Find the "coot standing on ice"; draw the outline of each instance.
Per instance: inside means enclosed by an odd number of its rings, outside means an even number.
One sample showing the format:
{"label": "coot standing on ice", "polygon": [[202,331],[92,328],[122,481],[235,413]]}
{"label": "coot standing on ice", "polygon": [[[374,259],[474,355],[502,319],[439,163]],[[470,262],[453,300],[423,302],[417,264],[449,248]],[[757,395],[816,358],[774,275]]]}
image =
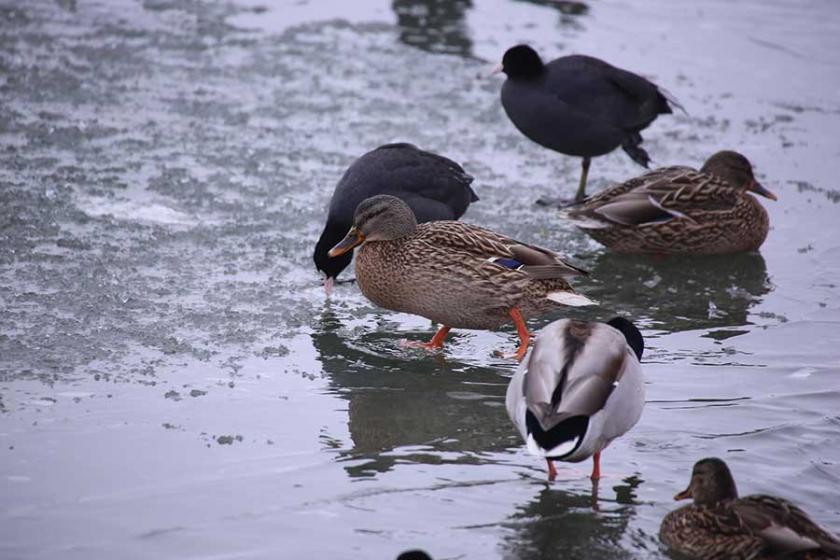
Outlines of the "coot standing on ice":
{"label": "coot standing on ice", "polygon": [[592,157],[606,154],[620,146],[636,162],[647,168],[650,159],[643,147],[640,132],[653,122],[659,114],[673,113],[671,105],[679,107],[673,100],[669,100],[657,86],[643,77],[615,67],[597,58],[581,55],[565,56],[544,64],[538,54],[528,45],[517,45],[507,50],[498,70],[508,75],[501,91],[502,104],[510,120],[525,136],[543,146],[564,154],[583,157],[581,177],[575,200],[584,199],[586,181]]}
{"label": "coot standing on ice", "polygon": [[422,150],[409,143],[394,143],[381,146],[363,155],[348,168],[336,186],[329,207],[326,225],[316,245],[313,257],[317,269],[325,275],[325,289],[329,294],[336,277],[351,263],[352,251],[332,259],[327,256],[328,251],[342,239],[353,224],[354,213],[359,203],[368,198],[380,194],[388,194],[402,199],[410,206],[418,222],[441,220],[457,220],[462,216],[471,202],[476,202],[478,198],[470,185],[473,179],[461,166],[446,157]]}

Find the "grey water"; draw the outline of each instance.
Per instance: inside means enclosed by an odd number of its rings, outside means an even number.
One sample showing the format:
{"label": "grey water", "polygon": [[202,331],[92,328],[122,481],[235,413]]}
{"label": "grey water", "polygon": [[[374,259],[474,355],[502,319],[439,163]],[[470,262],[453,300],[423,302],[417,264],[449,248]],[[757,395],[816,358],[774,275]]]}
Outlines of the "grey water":
{"label": "grey water", "polygon": [[[394,558],[399,551],[420,546],[437,558],[667,558],[657,539],[658,524],[698,458],[718,455],[729,462],[742,493],[771,493],[791,499],[829,529],[840,533],[840,57],[840,8],[833,0],[649,1],[537,1],[143,0],[1,0],[0,15],[0,555],[3,559],[180,558]],[[426,339],[434,330],[428,320],[375,308],[349,283],[326,299],[310,258],[333,186],[355,156],[390,141],[409,141],[462,162],[481,197],[464,219],[555,249],[592,273],[576,285],[601,305],[532,321],[533,329],[564,315],[605,319],[619,312],[635,318],[648,339],[646,409],[638,426],[604,452],[597,496],[587,478],[589,463],[568,465],[548,484],[542,463],[527,455],[503,408],[504,391],[515,366],[492,355],[517,343],[512,327],[498,332],[455,331],[443,353],[431,355],[401,347],[400,339]],[[534,201],[541,196],[573,193],[580,163],[526,141],[505,118],[499,102],[500,80],[485,76],[508,46],[527,41],[549,58],[575,52],[591,54],[652,78],[682,102],[688,112],[662,117],[643,134],[654,163],[699,165],[713,151],[727,147],[745,152],[778,202],[764,201],[773,227],[760,255],[665,260],[612,255]],[[634,176],[643,170],[619,152],[593,160],[592,188]]]}

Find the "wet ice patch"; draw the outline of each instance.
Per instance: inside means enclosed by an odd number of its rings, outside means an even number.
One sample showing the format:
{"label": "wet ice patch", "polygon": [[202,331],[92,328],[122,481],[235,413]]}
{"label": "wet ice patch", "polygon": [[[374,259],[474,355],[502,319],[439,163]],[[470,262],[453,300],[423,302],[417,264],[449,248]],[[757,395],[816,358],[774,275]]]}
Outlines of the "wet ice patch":
{"label": "wet ice patch", "polygon": [[10,482],[23,483],[32,481],[31,477],[23,475],[8,475],[4,478]]}
{"label": "wet ice patch", "polygon": [[228,18],[228,22],[234,26],[274,33],[280,33],[291,27],[317,20],[324,14],[329,14],[330,18],[357,23],[375,21],[389,22],[393,17],[386,2],[345,2],[341,0],[320,0],[317,4],[304,1],[270,3],[269,5],[242,11]]}
{"label": "wet ice patch", "polygon": [[802,379],[809,377],[818,370],[814,368],[802,368],[792,373],[787,377],[793,378]]}
{"label": "wet ice patch", "polygon": [[473,392],[465,391],[450,391],[445,394],[450,398],[458,400],[481,400],[487,398],[487,395],[482,394]]}
{"label": "wet ice patch", "polygon": [[91,217],[111,216],[116,219],[129,221],[153,223],[167,225],[194,225],[198,222],[194,217],[163,204],[148,201],[114,200],[97,197],[82,197],[76,203],[77,207]]}
{"label": "wet ice patch", "polygon": [[75,391],[66,391],[62,392],[56,393],[57,396],[67,398],[74,399],[78,399],[91,397],[95,394],[91,392]]}

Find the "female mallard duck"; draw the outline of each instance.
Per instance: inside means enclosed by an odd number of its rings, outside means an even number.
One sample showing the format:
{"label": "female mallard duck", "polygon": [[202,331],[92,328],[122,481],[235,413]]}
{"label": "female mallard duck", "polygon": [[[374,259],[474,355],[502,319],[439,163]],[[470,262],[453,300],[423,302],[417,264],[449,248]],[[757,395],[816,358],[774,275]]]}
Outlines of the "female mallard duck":
{"label": "female mallard duck", "polygon": [[630,321],[618,316],[605,324],[564,319],[548,324],[539,334],[529,358],[519,366],[508,387],[506,401],[508,415],[519,430],[530,453],[546,458],[550,480],[554,479],[556,472],[552,460],[579,462],[593,456],[592,480],[600,479],[600,453],[611,441],[627,432],[640,418],[644,402],[643,378],[640,363],[644,347],[643,336]]}
{"label": "female mallard duck", "polygon": [[398,198],[388,195],[380,195],[364,200],[356,209],[353,226],[342,241],[328,253],[332,257],[340,255],[363,243],[356,257],[355,268],[357,282],[363,294],[375,304],[388,309],[420,315],[442,325],[431,341],[422,346],[430,349],[441,347],[450,328],[493,329],[512,319],[516,326],[521,344],[514,356],[520,360],[526,352],[530,336],[523,319],[550,311],[560,305],[578,306],[594,304],[591,300],[575,292],[564,278],[586,273],[565,262],[555,252],[522,243],[480,227],[455,221],[441,221],[418,224],[409,206]]}
{"label": "female mallard duck", "polygon": [[735,151],[722,151],[710,156],[699,172],[687,167],[672,167],[662,168],[610,188],[588,198],[568,213],[573,222],[596,241],[618,252],[669,254],[722,254],[757,250],[767,237],[769,224],[768,215],[762,206],[748,191],[776,200],[775,195],[756,182],[750,161]]}
{"label": "female mallard duck", "polygon": [[692,498],[694,503],[666,514],[660,528],[660,540],[674,550],[688,557],[696,559],[730,559],[735,560],[769,558],[840,558],[840,540],[814,523],[804,511],[783,499],[764,495],[755,495],[739,498],[733,478],[725,462],[717,458],[706,458],[695,463],[688,488],[673,497],[677,500]]}
{"label": "female mallard duck", "polygon": [[325,290],[329,294],[337,277],[351,262],[353,252],[347,252],[339,258],[328,258],[328,252],[345,234],[352,225],[353,213],[360,202],[374,195],[387,193],[399,197],[407,202],[420,222],[439,220],[457,220],[464,214],[470,204],[479,200],[470,185],[474,179],[457,163],[443,156],[422,150],[409,143],[394,143],[381,146],[359,157],[346,171],[336,186],[330,202],[326,224],[315,248],[313,258],[317,269],[323,273]]}

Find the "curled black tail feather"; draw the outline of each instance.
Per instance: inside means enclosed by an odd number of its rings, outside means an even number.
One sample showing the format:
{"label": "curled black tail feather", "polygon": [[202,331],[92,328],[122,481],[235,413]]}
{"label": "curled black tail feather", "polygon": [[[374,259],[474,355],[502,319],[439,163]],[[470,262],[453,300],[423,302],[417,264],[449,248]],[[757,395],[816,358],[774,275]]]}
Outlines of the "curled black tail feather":
{"label": "curled black tail feather", "polygon": [[631,158],[634,162],[648,169],[650,162],[650,158],[648,154],[641,146],[643,140],[641,136],[638,132],[633,132],[628,134],[622,144],[622,148]]}
{"label": "curled black tail feather", "polygon": [[537,443],[542,449],[549,450],[565,442],[578,438],[578,442],[575,448],[570,453],[575,451],[582,441],[588,427],[589,417],[581,415],[572,416],[563,420],[553,427],[548,430],[544,430],[535,415],[530,410],[526,410],[526,425],[528,433],[532,435]]}
{"label": "curled black tail feather", "polygon": [[676,97],[676,96],[666,89],[660,86],[658,88],[660,95],[665,99],[668,110],[662,112],[669,113],[673,113],[673,108],[676,108],[680,111],[685,115],[688,116],[688,112]]}
{"label": "curled black tail feather", "polygon": [[633,350],[639,361],[641,361],[644,349],[644,340],[643,336],[636,326],[630,321],[620,316],[614,318],[606,323],[622,332],[628,344]]}

